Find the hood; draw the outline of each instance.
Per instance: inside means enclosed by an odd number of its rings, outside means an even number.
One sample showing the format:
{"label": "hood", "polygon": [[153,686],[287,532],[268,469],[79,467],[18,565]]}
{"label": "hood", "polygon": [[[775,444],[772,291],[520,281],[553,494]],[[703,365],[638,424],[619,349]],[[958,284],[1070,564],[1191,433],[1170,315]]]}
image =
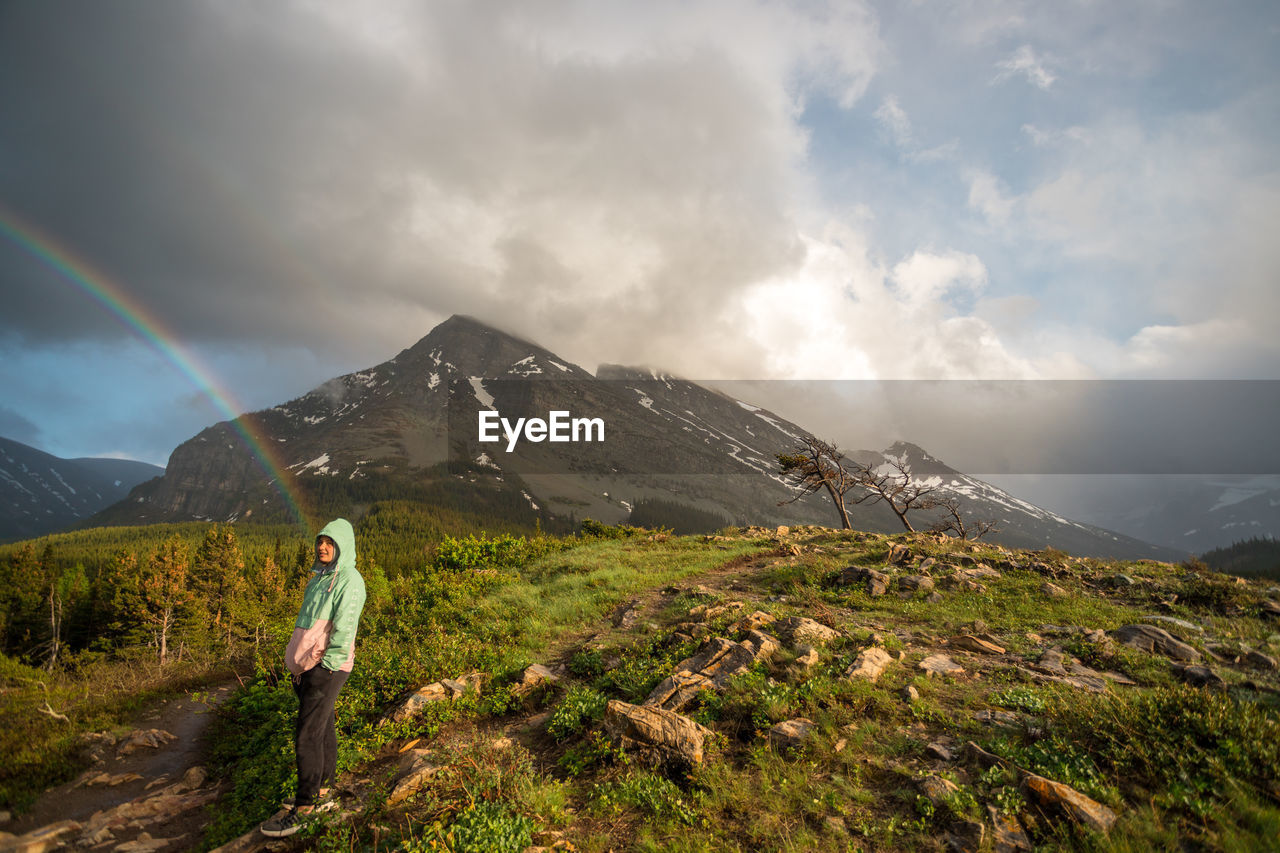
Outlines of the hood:
{"label": "hood", "polygon": [[[345,519],[339,518],[328,523],[316,536],[317,541],[322,536],[327,536],[335,542],[338,552],[336,566],[339,571],[344,570],[354,569],[356,562],[356,552],[354,530],[350,522]],[[313,571],[325,571],[324,565],[316,561],[313,567]]]}

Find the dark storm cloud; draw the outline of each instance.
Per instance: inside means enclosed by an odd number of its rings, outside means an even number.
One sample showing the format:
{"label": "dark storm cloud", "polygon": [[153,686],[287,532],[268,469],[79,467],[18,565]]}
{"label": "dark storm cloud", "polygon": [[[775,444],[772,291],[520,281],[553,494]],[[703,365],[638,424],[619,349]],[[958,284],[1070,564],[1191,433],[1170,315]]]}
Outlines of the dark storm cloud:
{"label": "dark storm cloud", "polygon": [[[0,200],[16,217],[74,251],[186,341],[245,339],[307,340],[318,327],[343,330],[325,343],[363,357],[384,356],[387,339],[406,346],[448,313],[466,311],[549,338],[570,329],[581,352],[608,341],[615,359],[673,347],[734,290],[796,264],[802,252],[787,210],[804,144],[784,82],[796,67],[851,99],[869,76],[875,38],[861,6],[813,18],[772,3],[743,7],[734,45],[721,48],[710,36],[722,27],[713,14],[687,16],[688,37],[672,23],[685,13],[678,4],[630,24],[625,13],[557,3],[536,10],[485,3],[345,5],[119,2],[107,4],[9,4],[0,16]],[[13,244],[0,245],[0,295],[11,308],[0,322],[32,343],[121,334],[99,308],[39,268]],[[617,326],[591,332],[591,319],[622,304],[631,309],[635,329],[621,342]]]}
{"label": "dark storm cloud", "polygon": [[0,405],[0,436],[9,439],[38,448],[41,435],[39,427],[21,414],[6,407]]}

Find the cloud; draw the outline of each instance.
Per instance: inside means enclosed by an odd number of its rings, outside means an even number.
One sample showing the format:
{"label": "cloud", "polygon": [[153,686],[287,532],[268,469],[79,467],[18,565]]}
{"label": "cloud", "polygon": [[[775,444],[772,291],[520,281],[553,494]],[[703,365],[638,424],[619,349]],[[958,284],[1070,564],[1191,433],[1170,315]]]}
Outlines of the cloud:
{"label": "cloud", "polygon": [[1040,89],[1048,91],[1057,78],[1047,67],[1044,59],[1037,57],[1030,45],[1022,45],[1008,58],[995,63],[999,71],[993,82],[1002,82],[1016,75],[1024,76],[1030,83]]}
{"label": "cloud", "polygon": [[39,447],[41,436],[40,428],[25,416],[5,406],[0,406],[0,436],[31,446]]}
{"label": "cloud", "polygon": [[[605,4],[378,4],[372,7],[317,4],[133,6],[84,10],[57,4],[15,12],[0,37],[0,130],[6,161],[25,165],[0,173],[0,196],[23,217],[87,260],[162,326],[187,342],[273,339],[283,345],[323,346],[355,361],[386,358],[388,343],[407,346],[452,312],[469,312],[536,339],[556,341],[582,359],[683,361],[683,343],[692,335],[714,333],[718,308],[743,289],[792,266],[801,252],[795,217],[807,203],[806,133],[796,121],[802,100],[820,92],[848,106],[862,96],[882,53],[872,14],[861,4],[708,3],[647,3],[643,11]],[[5,245],[0,250],[4,324],[36,342],[124,333],[90,298],[32,267],[30,257]],[[599,321],[624,309],[626,324]],[[36,294],[49,291],[57,317]]]}
{"label": "cloud", "polygon": [[1006,348],[992,325],[972,311],[961,311],[947,295],[975,295],[984,285],[987,271],[978,257],[963,252],[918,250],[889,268],[876,260],[862,233],[833,221],[819,236],[806,237],[804,262],[787,276],[760,283],[747,294],[738,323],[748,332],[742,337],[761,342],[769,355],[764,375],[801,379],[1033,378],[1040,373],[1036,361],[1016,356]]}
{"label": "cloud", "polygon": [[979,211],[989,224],[995,226],[1002,226],[1008,223],[1017,203],[1017,199],[1009,194],[1008,189],[998,177],[984,170],[975,170],[970,173],[969,180],[968,207]]}
{"label": "cloud", "polygon": [[887,96],[873,115],[886,130],[895,143],[901,148],[914,147],[914,135],[909,117],[900,105],[897,98],[893,96]]}

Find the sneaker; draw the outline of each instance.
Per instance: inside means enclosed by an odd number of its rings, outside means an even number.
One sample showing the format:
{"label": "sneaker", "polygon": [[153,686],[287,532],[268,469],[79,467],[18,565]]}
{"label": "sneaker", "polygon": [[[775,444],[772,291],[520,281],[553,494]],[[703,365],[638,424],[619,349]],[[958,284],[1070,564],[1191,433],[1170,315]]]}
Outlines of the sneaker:
{"label": "sneaker", "polygon": [[301,829],[304,821],[312,815],[304,815],[299,813],[296,808],[291,807],[281,811],[260,826],[260,830],[264,836],[277,838],[291,836]]}
{"label": "sneaker", "polygon": [[[331,792],[319,797],[313,801],[313,813],[321,813],[330,811],[340,808],[339,798],[336,792]],[[283,800],[282,805],[283,809],[294,809],[296,802],[296,796],[289,796]]]}

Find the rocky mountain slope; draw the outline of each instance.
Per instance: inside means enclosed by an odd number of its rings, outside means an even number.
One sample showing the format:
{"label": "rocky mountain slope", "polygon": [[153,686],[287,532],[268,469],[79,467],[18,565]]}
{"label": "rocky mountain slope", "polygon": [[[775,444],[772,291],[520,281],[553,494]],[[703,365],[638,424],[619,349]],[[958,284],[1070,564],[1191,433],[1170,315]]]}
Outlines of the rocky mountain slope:
{"label": "rocky mountain slope", "polygon": [[[790,450],[807,430],[761,407],[689,381],[643,369],[606,364],[594,375],[549,351],[465,317],[454,316],[386,363],[332,380],[293,401],[242,417],[241,424],[276,458],[289,490],[347,495],[348,505],[358,505],[377,483],[402,485],[444,475],[520,492],[532,510],[559,516],[624,521],[637,500],[654,497],[713,512],[735,523],[829,523],[834,512],[821,496],[786,504],[792,493],[778,474],[774,454]],[[281,492],[228,422],[210,427],[173,451],[165,477],[144,485],[99,518],[102,523],[139,523],[196,519],[227,520],[280,516]],[[940,494],[957,498],[967,517],[995,521],[997,540],[1028,548],[1051,544],[1077,553],[1127,557],[1174,557],[1182,555],[1054,515],[943,465],[920,449],[903,443],[877,456],[903,458],[913,475],[935,481]],[[601,422],[604,441],[509,440],[494,421],[496,441],[481,442],[480,421],[488,412],[509,420],[547,419],[554,410]],[[863,504],[853,511],[855,527],[889,533],[901,527],[886,507]]]}
{"label": "rocky mountain slope", "polygon": [[88,458],[63,459],[18,442],[0,436],[0,542],[31,538],[64,529],[123,499],[135,485],[163,474],[165,469],[145,463],[128,460]]}

